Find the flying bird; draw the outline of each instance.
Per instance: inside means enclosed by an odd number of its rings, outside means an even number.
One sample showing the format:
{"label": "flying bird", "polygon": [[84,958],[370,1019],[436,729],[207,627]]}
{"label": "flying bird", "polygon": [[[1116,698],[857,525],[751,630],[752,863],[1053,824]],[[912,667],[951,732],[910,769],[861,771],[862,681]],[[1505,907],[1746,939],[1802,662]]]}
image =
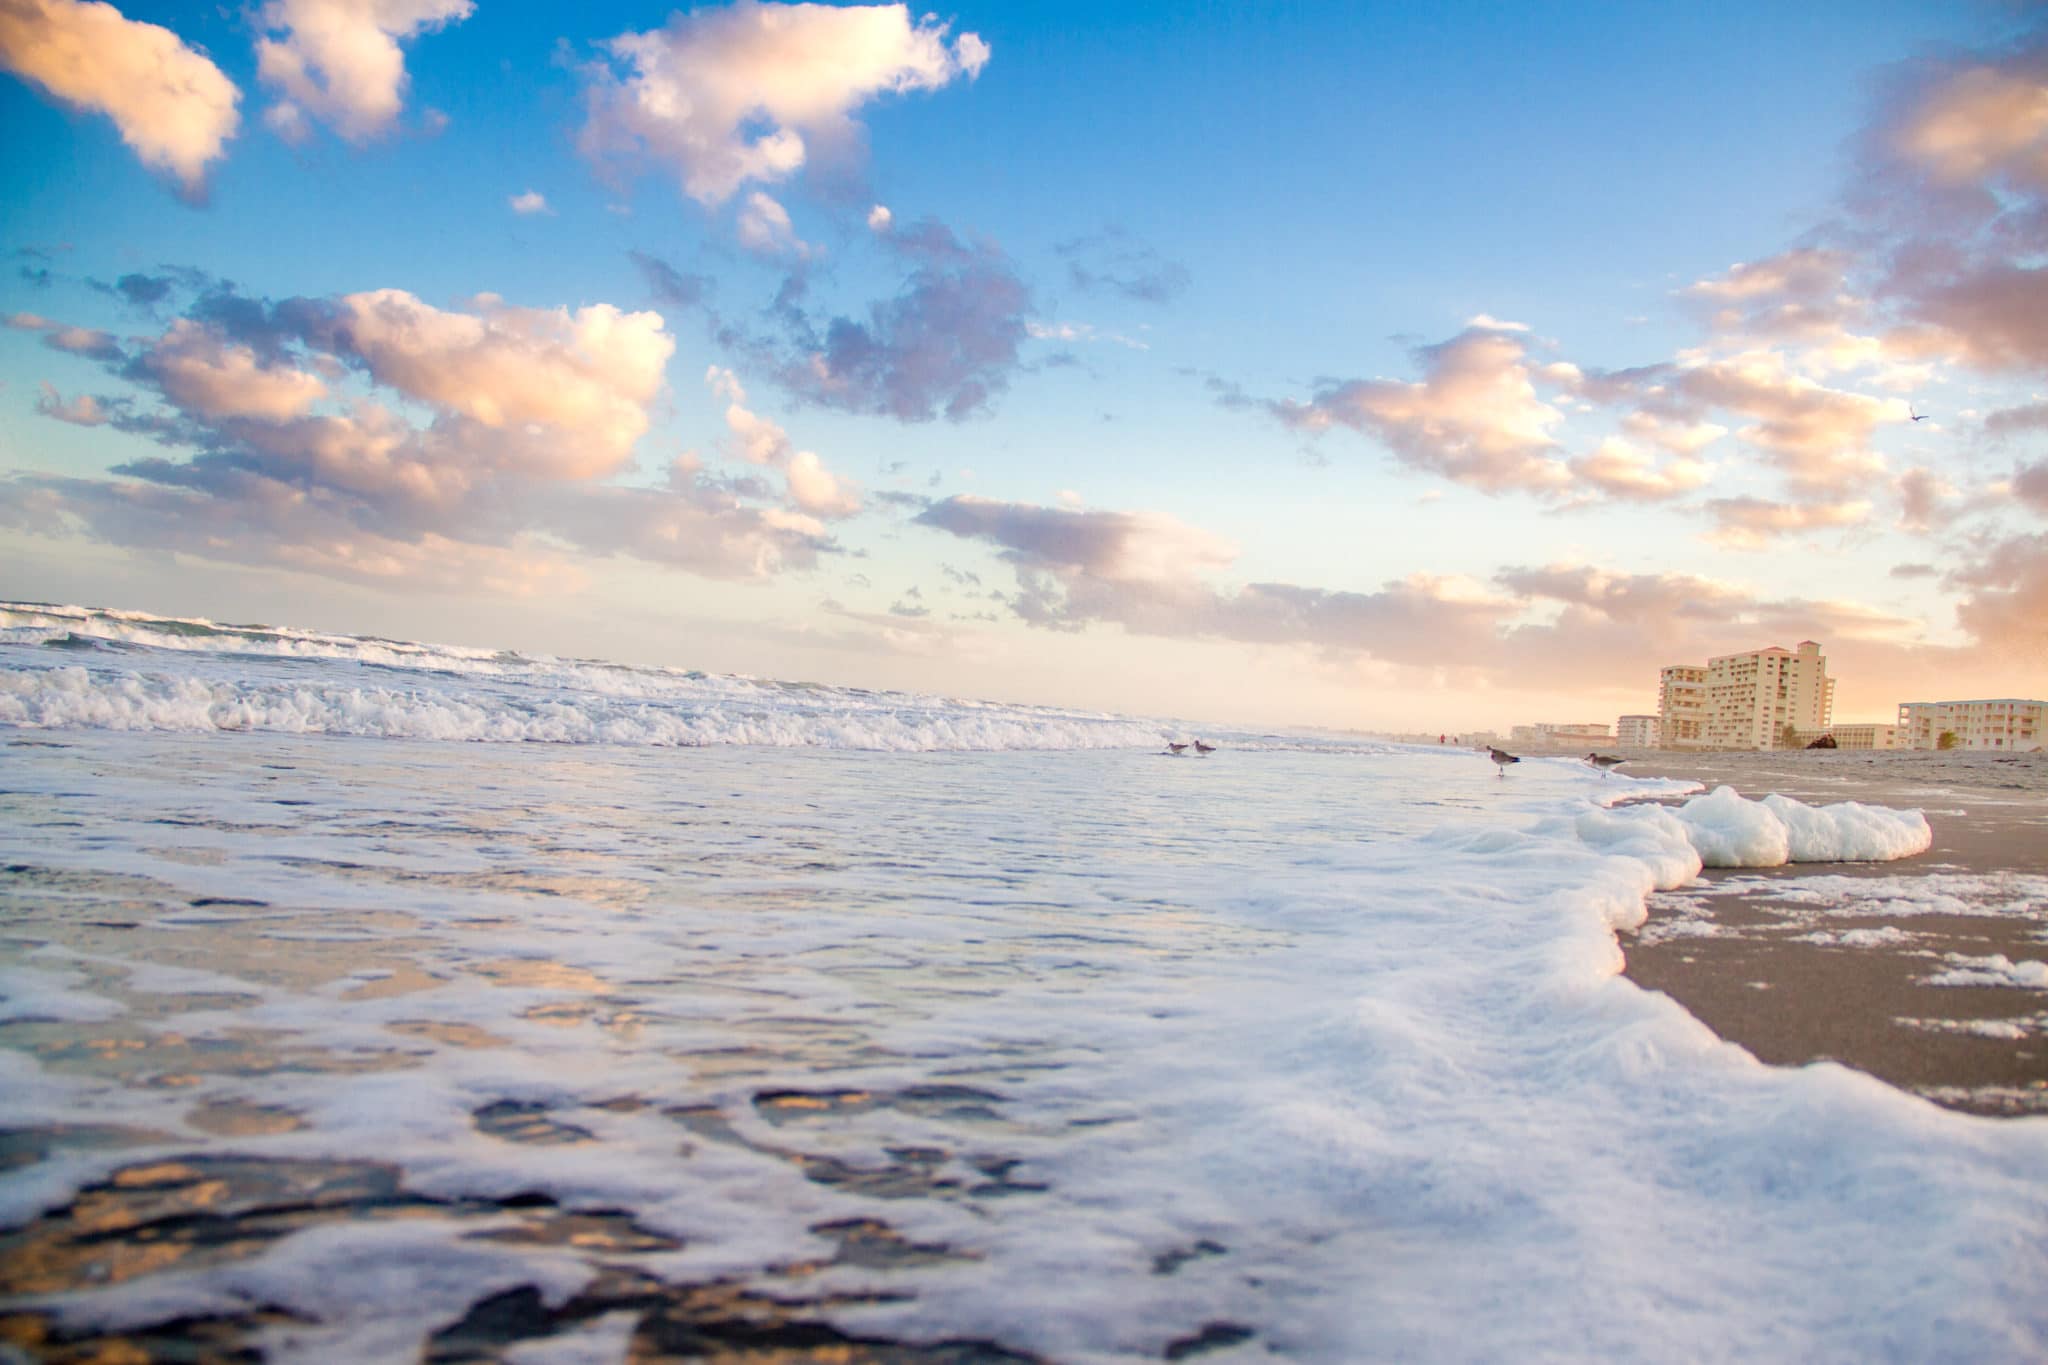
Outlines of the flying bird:
{"label": "flying bird", "polygon": [[1614,768],[1623,765],[1627,760],[1621,757],[1601,755],[1596,752],[1590,752],[1586,757],[1586,761],[1602,771],[1603,776]]}
{"label": "flying bird", "polygon": [[1206,755],[1214,751],[1214,746],[1209,745],[1198,739],[1194,743],[1194,748],[1198,754]]}
{"label": "flying bird", "polygon": [[1930,415],[1924,414],[1917,414],[1909,403],[1909,416],[1911,420],[1916,423],[1923,420],[1927,420]]}
{"label": "flying bird", "polygon": [[1498,748],[1488,745],[1489,758],[1497,765],[1497,776],[1504,777],[1504,770],[1507,765],[1521,762],[1520,758]]}

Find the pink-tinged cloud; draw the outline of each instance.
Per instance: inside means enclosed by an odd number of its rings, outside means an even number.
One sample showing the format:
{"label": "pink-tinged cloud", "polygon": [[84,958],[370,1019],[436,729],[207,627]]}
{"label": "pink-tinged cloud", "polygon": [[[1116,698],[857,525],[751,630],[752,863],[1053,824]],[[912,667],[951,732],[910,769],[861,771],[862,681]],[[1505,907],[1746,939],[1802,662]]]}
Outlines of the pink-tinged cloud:
{"label": "pink-tinged cloud", "polygon": [[724,416],[736,453],[749,463],[783,471],[791,505],[805,517],[835,519],[855,515],[862,506],[858,488],[832,473],[814,452],[796,450],[782,426],[748,409],[746,392],[734,372],[714,365],[707,370],[706,382],[714,396],[728,400]]}
{"label": "pink-tinged cloud", "polygon": [[1999,56],[1954,64],[1920,91],[1889,132],[1894,153],[1945,185],[1959,185],[2001,182],[2036,192],[2048,191],[2048,44],[2037,43]]}
{"label": "pink-tinged cloud", "polygon": [[17,330],[40,332],[46,345],[53,349],[102,361],[118,360],[123,354],[118,338],[104,331],[60,323],[31,313],[19,312],[5,318],[6,325]]}
{"label": "pink-tinged cloud", "polygon": [[109,417],[92,395],[79,394],[66,401],[50,383],[42,382],[34,410],[40,415],[76,426],[93,427],[104,425]]}
{"label": "pink-tinged cloud", "polygon": [[1825,386],[1789,370],[1779,353],[1752,351],[1682,367],[1667,377],[1672,397],[1701,409],[1723,409],[1751,419],[1751,425],[1738,429],[1738,438],[1762,450],[1800,493],[1822,495],[1846,493],[1883,470],[1883,462],[1870,448],[1872,433],[1881,424],[1908,420],[1907,404]]}
{"label": "pink-tinged cloud", "polygon": [[2048,460],[2020,469],[2012,480],[2011,485],[2014,495],[2044,516],[2048,516]]}
{"label": "pink-tinged cloud", "polygon": [[861,135],[853,114],[876,95],[941,88],[959,77],[975,78],[989,58],[989,46],[972,33],[947,42],[947,25],[927,16],[914,22],[906,5],[837,8],[818,4],[780,5],[741,0],[728,7],[675,13],[664,29],[621,35],[601,44],[607,59],[585,69],[587,119],[579,144],[594,161],[622,155],[645,158],[676,172],[685,193],[706,205],[720,204],[748,182],[778,183],[802,167],[815,149],[847,154]]}
{"label": "pink-tinged cloud", "polygon": [[1702,486],[1710,476],[1712,466],[1684,456],[1667,457],[1661,464],[1646,453],[1620,438],[1607,438],[1590,455],[1571,461],[1569,467],[1576,480],[1616,500],[1647,502],[1667,501]]}
{"label": "pink-tinged cloud", "polygon": [[812,248],[798,236],[790,216],[782,204],[764,192],[755,191],[748,194],[736,220],[736,231],[741,246],[750,252],[765,259],[803,261],[811,256]]}
{"label": "pink-tinged cloud", "polygon": [[0,64],[72,107],[111,117],[123,140],[146,166],[173,176],[189,199],[202,195],[206,169],[237,131],[239,90],[212,62],[164,27],[127,19],[114,5],[84,0],[0,0]]}
{"label": "pink-tinged cloud", "polygon": [[466,19],[474,10],[473,0],[271,0],[261,10],[261,24],[270,32],[256,43],[259,79],[282,95],[265,117],[266,124],[289,141],[297,142],[309,133],[307,118],[316,118],[350,141],[360,143],[389,132],[402,111],[408,83],[400,42]]}
{"label": "pink-tinged cloud", "polygon": [[333,320],[336,354],[362,365],[377,381],[502,433],[509,448],[530,426],[553,430],[554,442],[517,441],[516,463],[549,477],[584,478],[612,472],[621,466],[648,425],[647,405],[658,392],[675,343],[659,314],[596,304],[575,310],[518,308],[488,294],[473,300],[474,313],[439,310],[404,291],[388,289],[348,295],[337,301]]}
{"label": "pink-tinged cloud", "polygon": [[1485,491],[1525,490],[1555,492],[1570,486],[1571,474],[1550,434],[1564,414],[1538,397],[1523,340],[1514,331],[1473,326],[1451,339],[1415,352],[1425,376],[1419,383],[1382,379],[1345,381],[1322,388],[1306,403],[1289,400],[1269,405],[1269,410],[1288,426],[1314,435],[1339,424],[1381,440],[1405,463]]}
{"label": "pink-tinged cloud", "polygon": [[204,419],[250,417],[281,421],[300,416],[327,393],[327,386],[318,376],[285,364],[262,364],[252,348],[230,342],[217,331],[185,318],[177,319],[167,333],[144,349],[135,362],[178,408]]}
{"label": "pink-tinged cloud", "polygon": [[1957,609],[1958,624],[2001,655],[2031,666],[2037,677],[2048,677],[2048,532],[2008,537],[1951,576],[1973,592]]}
{"label": "pink-tinged cloud", "polygon": [[1858,499],[1836,502],[1778,502],[1751,497],[1714,499],[1705,504],[1716,525],[1707,538],[1726,549],[1763,550],[1777,537],[1814,530],[1839,529],[1862,525],[1870,519],[1872,504],[1867,500]]}

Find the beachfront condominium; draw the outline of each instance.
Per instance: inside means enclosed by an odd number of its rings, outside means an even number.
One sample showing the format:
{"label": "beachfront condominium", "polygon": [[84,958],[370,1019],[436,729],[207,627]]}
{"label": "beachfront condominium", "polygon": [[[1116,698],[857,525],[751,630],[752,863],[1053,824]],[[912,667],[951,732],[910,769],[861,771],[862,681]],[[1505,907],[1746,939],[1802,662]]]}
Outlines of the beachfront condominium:
{"label": "beachfront condominium", "polygon": [[1659,746],[1661,725],[1658,715],[1637,714],[1619,716],[1615,728],[1615,741],[1618,746],[1626,748],[1654,748]]}
{"label": "beachfront condominium", "polygon": [[1575,723],[1546,722],[1512,727],[1509,743],[1530,747],[1575,747],[1581,744],[1598,744],[1611,742],[1613,738],[1605,724],[1595,722]]}
{"label": "beachfront condominium", "polygon": [[1661,744],[1669,748],[1760,749],[1791,747],[1798,743],[1797,732],[1825,731],[1831,722],[1835,680],[1829,677],[1819,643],[1803,640],[1795,652],[1779,647],[1710,658],[1705,666],[1677,665],[1661,670],[1659,691]]}
{"label": "beachfront condominium", "polygon": [[1984,699],[1980,700],[1902,703],[1898,715],[1898,747],[1930,750],[1941,747],[1943,734],[1954,736],[1948,747],[1968,749],[1999,749],[2026,752],[2048,745],[2048,701],[2033,699]]}

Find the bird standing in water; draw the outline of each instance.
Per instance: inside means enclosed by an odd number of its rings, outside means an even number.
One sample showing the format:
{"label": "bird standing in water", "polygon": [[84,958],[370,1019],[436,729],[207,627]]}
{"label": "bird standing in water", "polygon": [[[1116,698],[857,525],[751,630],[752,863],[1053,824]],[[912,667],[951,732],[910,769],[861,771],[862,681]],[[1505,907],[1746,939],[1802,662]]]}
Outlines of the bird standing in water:
{"label": "bird standing in water", "polygon": [[1214,746],[1209,745],[1198,739],[1194,743],[1194,748],[1198,754],[1205,755],[1214,752]]}
{"label": "bird standing in water", "polygon": [[1183,753],[1188,747],[1187,743],[1183,742],[1168,742],[1166,747],[1169,752],[1177,756]]}
{"label": "bird standing in water", "polygon": [[1507,765],[1521,762],[1520,758],[1498,748],[1488,745],[1489,758],[1497,765],[1497,776],[1504,777],[1504,770]]}
{"label": "bird standing in water", "polygon": [[1601,755],[1596,752],[1591,752],[1586,757],[1586,761],[1593,766],[1600,769],[1604,776],[1614,768],[1623,764],[1627,761],[1621,757]]}

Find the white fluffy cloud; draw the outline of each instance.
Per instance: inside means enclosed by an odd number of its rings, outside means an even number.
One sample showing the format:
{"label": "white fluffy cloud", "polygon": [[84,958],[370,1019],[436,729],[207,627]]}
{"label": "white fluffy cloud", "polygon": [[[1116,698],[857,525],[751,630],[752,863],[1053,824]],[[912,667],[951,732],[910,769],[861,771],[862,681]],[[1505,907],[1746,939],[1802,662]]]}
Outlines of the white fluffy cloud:
{"label": "white fluffy cloud", "polygon": [[466,18],[474,11],[473,0],[269,0],[260,16],[270,35],[257,39],[258,75],[265,84],[281,92],[281,101],[266,114],[266,123],[293,142],[305,135],[307,115],[323,120],[349,141],[361,142],[388,132],[402,110],[408,83],[400,41]]}
{"label": "white fluffy cloud", "polygon": [[127,19],[114,5],[84,0],[0,0],[0,63],[71,106],[111,117],[124,141],[148,167],[173,175],[189,197],[202,191],[206,167],[237,131],[239,90],[212,62],[164,27]]}
{"label": "white fluffy cloud", "polygon": [[648,425],[647,405],[658,392],[675,343],[660,315],[595,304],[576,310],[519,308],[488,294],[472,300],[475,313],[440,311],[405,291],[388,289],[348,295],[336,302],[335,326],[348,358],[362,364],[376,380],[414,398],[434,403],[506,437],[547,435],[519,444],[520,462],[556,477],[584,478],[618,469]]}
{"label": "white fluffy cloud", "polygon": [[588,119],[580,142],[587,155],[641,154],[677,172],[686,193],[704,204],[722,203],[746,183],[782,181],[804,165],[814,146],[848,148],[859,135],[853,112],[876,95],[942,87],[960,76],[975,77],[989,58],[989,47],[972,33],[947,42],[947,26],[929,17],[914,22],[906,5],[837,8],[818,4],[780,5],[741,0],[730,7],[674,14],[664,29],[619,35],[601,45],[608,58],[586,70]]}
{"label": "white fluffy cloud", "polygon": [[524,192],[508,197],[508,206],[517,214],[524,216],[551,212],[544,194],[530,189]]}

